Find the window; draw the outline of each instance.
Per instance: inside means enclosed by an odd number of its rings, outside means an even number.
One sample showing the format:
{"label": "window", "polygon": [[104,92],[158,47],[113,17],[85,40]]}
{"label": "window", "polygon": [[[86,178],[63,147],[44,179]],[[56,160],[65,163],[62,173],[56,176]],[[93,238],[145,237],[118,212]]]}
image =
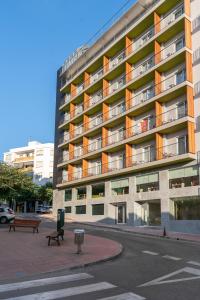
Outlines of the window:
{"label": "window", "polygon": [[175,19],[176,19],[181,16],[184,12],[184,8],[182,7],[181,7],[177,8],[177,9],[174,13],[174,15]]}
{"label": "window", "polygon": [[86,205],[82,205],[80,206],[76,206],[76,214],[86,214]]}
{"label": "window", "polygon": [[139,176],[136,176],[136,183],[137,193],[142,192],[154,191],[159,190],[159,174],[157,173],[150,173],[152,174],[147,174]]}
{"label": "window", "polygon": [[129,192],[129,180],[127,179],[120,179],[122,180],[111,181],[111,185],[112,195],[121,195],[128,194]]}
{"label": "window", "polygon": [[77,199],[79,200],[87,198],[86,197],[86,187],[80,187],[78,188],[77,189]]}
{"label": "window", "polygon": [[186,114],[186,102],[181,102],[177,104],[177,117],[178,119],[184,117]]}
{"label": "window", "polygon": [[199,185],[199,175],[198,166],[194,165],[196,166],[190,166],[190,167],[174,169],[169,171],[169,187],[170,189],[174,188],[178,188],[191,186],[195,186]]}
{"label": "window", "polygon": [[200,200],[196,198],[197,199],[191,199],[175,201],[174,200],[175,218],[177,220],[200,220]]}
{"label": "window", "polygon": [[92,185],[92,198],[104,197],[105,195],[105,184],[103,183],[99,183],[101,184]]}
{"label": "window", "polygon": [[179,136],[181,137],[177,137],[178,145],[178,155],[185,154],[186,152],[186,136]]}
{"label": "window", "polygon": [[65,192],[65,201],[71,201],[72,199],[72,189],[66,189]]}
{"label": "window", "polygon": [[176,51],[178,51],[184,47],[185,42],[184,38],[180,38],[182,39],[178,39],[175,44]]}
{"label": "window", "polygon": [[151,146],[147,146],[143,148],[143,161],[146,162],[150,162],[155,160],[155,152],[153,147]]}
{"label": "window", "polygon": [[104,204],[94,204],[96,205],[92,205],[92,215],[104,215]]}
{"label": "window", "polygon": [[71,213],[72,209],[71,210],[71,206],[67,206],[66,208],[65,206],[65,213]]}
{"label": "window", "polygon": [[184,80],[185,82],[185,70],[184,69],[179,71],[176,73],[176,84],[179,84],[183,82]]}

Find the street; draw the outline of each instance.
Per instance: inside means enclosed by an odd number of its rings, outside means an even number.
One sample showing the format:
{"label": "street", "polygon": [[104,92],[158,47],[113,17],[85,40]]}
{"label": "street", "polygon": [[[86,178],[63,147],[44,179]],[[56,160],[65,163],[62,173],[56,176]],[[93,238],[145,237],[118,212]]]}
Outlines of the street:
{"label": "street", "polygon": [[[87,226],[81,226],[90,234],[108,238],[118,241],[123,245],[124,250],[121,256],[115,260],[71,271],[61,271],[18,279],[19,284],[14,281],[7,281],[0,284],[0,299],[14,299],[18,300],[49,299],[86,299],[135,300],[140,300],[144,299],[151,300],[186,300],[191,299],[196,300],[200,300],[200,244],[182,241],[173,240],[135,235],[127,233]],[[77,225],[67,225],[68,229],[73,230]],[[52,227],[53,223],[46,223],[45,226]]]}

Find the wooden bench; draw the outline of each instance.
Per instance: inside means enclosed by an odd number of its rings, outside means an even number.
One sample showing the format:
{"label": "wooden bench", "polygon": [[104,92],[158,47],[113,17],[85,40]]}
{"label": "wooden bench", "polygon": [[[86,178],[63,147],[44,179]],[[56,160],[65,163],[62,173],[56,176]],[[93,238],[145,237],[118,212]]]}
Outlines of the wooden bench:
{"label": "wooden bench", "polygon": [[15,228],[18,227],[22,227],[33,228],[33,233],[35,233],[35,230],[38,234],[38,229],[39,225],[41,222],[41,220],[31,219],[14,219],[14,222],[9,224],[9,232],[10,232],[12,228],[15,232]]}
{"label": "wooden bench", "polygon": [[65,230],[61,229],[58,231],[53,232],[47,236],[45,237],[48,238],[48,246],[50,246],[50,244],[51,240],[55,240],[56,241],[58,246],[60,246],[60,243],[59,238],[61,237],[62,240],[64,240],[64,231]]}

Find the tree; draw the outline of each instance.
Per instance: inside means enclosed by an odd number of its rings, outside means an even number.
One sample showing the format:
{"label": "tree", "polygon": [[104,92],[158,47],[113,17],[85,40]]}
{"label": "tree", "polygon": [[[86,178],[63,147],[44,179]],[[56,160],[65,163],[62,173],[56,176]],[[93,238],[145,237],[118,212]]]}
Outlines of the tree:
{"label": "tree", "polygon": [[20,170],[1,162],[0,163],[0,199],[6,200],[10,202],[13,200],[11,199],[20,200],[35,199],[36,195],[36,186],[32,181],[30,177],[20,171]]}
{"label": "tree", "polygon": [[48,203],[48,205],[52,205],[53,193],[52,183],[50,182],[46,183],[44,186],[40,186],[38,189],[37,194],[38,201],[39,199],[40,201]]}

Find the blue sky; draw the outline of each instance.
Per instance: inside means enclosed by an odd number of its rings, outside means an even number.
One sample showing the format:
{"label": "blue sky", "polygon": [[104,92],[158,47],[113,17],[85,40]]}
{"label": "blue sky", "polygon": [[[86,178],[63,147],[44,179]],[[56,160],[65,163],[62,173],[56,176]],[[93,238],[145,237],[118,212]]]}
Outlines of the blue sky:
{"label": "blue sky", "polygon": [[[44,142],[53,142],[54,134],[55,88],[56,86],[56,72],[63,62],[65,58],[69,55],[78,47],[83,44],[117,11],[122,7],[127,0],[12,0],[0,0],[0,38],[1,36],[0,48],[0,159],[2,159],[2,153],[11,148],[23,146],[27,143],[29,139]],[[126,8],[130,7],[135,1],[130,0]]]}

